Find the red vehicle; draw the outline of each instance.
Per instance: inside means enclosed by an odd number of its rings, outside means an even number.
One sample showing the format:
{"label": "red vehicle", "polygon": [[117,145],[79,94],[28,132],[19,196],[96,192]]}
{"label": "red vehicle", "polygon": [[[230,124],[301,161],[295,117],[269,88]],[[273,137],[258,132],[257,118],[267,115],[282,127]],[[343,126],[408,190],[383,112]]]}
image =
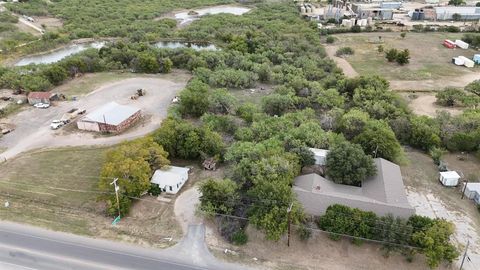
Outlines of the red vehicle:
{"label": "red vehicle", "polygon": [[452,41],[447,39],[443,41],[443,45],[448,48],[453,49],[456,47],[455,43]]}

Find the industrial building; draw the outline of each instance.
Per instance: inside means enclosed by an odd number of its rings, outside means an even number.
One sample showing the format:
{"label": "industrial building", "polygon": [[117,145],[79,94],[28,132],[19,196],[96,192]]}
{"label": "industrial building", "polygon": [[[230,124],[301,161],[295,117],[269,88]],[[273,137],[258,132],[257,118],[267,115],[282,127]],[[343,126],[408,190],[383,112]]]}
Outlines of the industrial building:
{"label": "industrial building", "polygon": [[34,105],[39,103],[50,104],[51,99],[55,97],[57,95],[50,92],[30,92],[27,97],[28,101],[29,104]]}
{"label": "industrial building", "polygon": [[137,108],[123,105],[119,105],[118,103],[114,102],[110,102],[90,113],[78,121],[77,122],[77,127],[82,130],[100,132],[119,133],[123,131],[129,127],[141,117],[141,110]]}
{"label": "industrial building", "polygon": [[352,11],[356,13],[358,19],[366,19],[370,17],[376,20],[392,20],[393,18],[393,9],[391,8],[383,8],[379,5],[375,4],[352,4]]}
{"label": "industrial building", "polygon": [[476,20],[480,19],[480,7],[470,6],[469,7],[463,6],[443,6],[441,7],[434,7],[435,13],[435,19],[438,20],[453,20],[453,16],[454,14],[458,14],[460,16],[460,20]]}

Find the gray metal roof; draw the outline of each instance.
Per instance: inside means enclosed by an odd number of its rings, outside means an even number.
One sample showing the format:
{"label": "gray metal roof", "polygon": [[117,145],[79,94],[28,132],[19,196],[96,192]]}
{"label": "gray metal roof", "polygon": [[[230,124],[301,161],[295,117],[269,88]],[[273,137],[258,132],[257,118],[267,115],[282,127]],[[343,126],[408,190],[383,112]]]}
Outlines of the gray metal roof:
{"label": "gray metal roof", "polygon": [[389,161],[380,158],[374,160],[377,167],[377,174],[373,177],[368,178],[362,183],[362,187],[359,187],[337,184],[316,174],[303,175],[295,178],[294,189],[299,200],[309,214],[319,215],[323,213],[329,205],[336,203],[359,208],[368,211],[372,211],[380,215],[384,215],[390,213],[397,216],[407,217],[412,214],[414,214],[414,210],[408,202],[399,166]]}
{"label": "gray metal roof", "polygon": [[140,109],[133,107],[122,105],[112,101],[112,102],[108,103],[94,111],[86,115],[82,120],[82,121],[103,123],[111,125],[117,125],[121,123],[127,119],[140,110]]}

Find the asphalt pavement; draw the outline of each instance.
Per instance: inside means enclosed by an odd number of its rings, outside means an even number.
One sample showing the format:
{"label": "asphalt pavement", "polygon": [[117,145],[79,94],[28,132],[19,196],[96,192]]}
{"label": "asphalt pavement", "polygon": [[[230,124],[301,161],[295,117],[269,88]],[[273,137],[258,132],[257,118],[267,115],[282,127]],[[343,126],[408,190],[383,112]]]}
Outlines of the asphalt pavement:
{"label": "asphalt pavement", "polygon": [[205,225],[193,225],[189,227],[188,232],[184,240],[172,248],[165,250],[149,249],[128,244],[90,238],[64,233],[50,231],[34,227],[7,222],[0,222],[0,269],[17,270],[33,269],[38,270],[88,270],[111,269],[128,270],[132,269],[141,270],[192,270],[203,269],[207,270],[234,269],[247,269],[237,265],[227,264],[218,260],[210,254],[204,240],[205,232]]}

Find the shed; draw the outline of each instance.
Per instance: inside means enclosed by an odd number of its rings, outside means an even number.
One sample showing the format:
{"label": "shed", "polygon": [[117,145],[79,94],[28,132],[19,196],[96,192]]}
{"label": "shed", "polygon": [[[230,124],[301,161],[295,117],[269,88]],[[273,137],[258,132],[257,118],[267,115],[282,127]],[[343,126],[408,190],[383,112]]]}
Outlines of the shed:
{"label": "shed", "polygon": [[29,104],[34,105],[38,103],[41,103],[50,104],[51,97],[55,95],[50,92],[30,92],[27,97]]}
{"label": "shed", "polygon": [[124,105],[117,104],[116,102],[110,102],[90,113],[83,118],[77,121],[77,127],[82,130],[101,132],[107,132],[118,133],[123,131],[132,125],[136,121],[141,117],[141,110],[137,108]]}
{"label": "shed", "polygon": [[448,39],[445,39],[442,44],[446,47],[452,49],[456,47],[455,43],[452,41]]}
{"label": "shed", "polygon": [[458,58],[462,59],[464,62],[464,66],[468,67],[469,68],[473,68],[475,64],[476,63],[472,62],[474,61],[468,58],[463,56],[459,56]]}
{"label": "shed", "polygon": [[458,185],[458,180],[460,179],[460,175],[455,171],[447,171],[443,172],[440,172],[439,179],[441,183],[445,186],[449,186],[449,187]]}
{"label": "shed", "polygon": [[458,57],[454,57],[453,59],[452,57],[452,63],[458,66],[463,66],[465,62],[464,61],[464,60]]}
{"label": "shed", "polygon": [[455,44],[456,46],[461,48],[463,49],[467,49],[469,48],[469,44],[461,40],[455,40]]}
{"label": "shed", "polygon": [[319,165],[323,166],[326,165],[326,160],[329,150],[313,148],[309,148],[310,151],[314,154],[315,164],[315,165]]}
{"label": "shed", "polygon": [[480,54],[475,54],[473,58],[473,60],[476,64],[480,64]]}
{"label": "shed", "polygon": [[473,200],[478,204],[480,205],[480,183],[466,183],[466,186],[464,186],[464,193],[466,197]]}
{"label": "shed", "polygon": [[188,179],[189,168],[179,167],[174,166],[170,166],[165,169],[156,170],[154,174],[151,179],[151,183],[156,184],[161,188],[162,192],[172,194],[176,194],[182,187]]}

